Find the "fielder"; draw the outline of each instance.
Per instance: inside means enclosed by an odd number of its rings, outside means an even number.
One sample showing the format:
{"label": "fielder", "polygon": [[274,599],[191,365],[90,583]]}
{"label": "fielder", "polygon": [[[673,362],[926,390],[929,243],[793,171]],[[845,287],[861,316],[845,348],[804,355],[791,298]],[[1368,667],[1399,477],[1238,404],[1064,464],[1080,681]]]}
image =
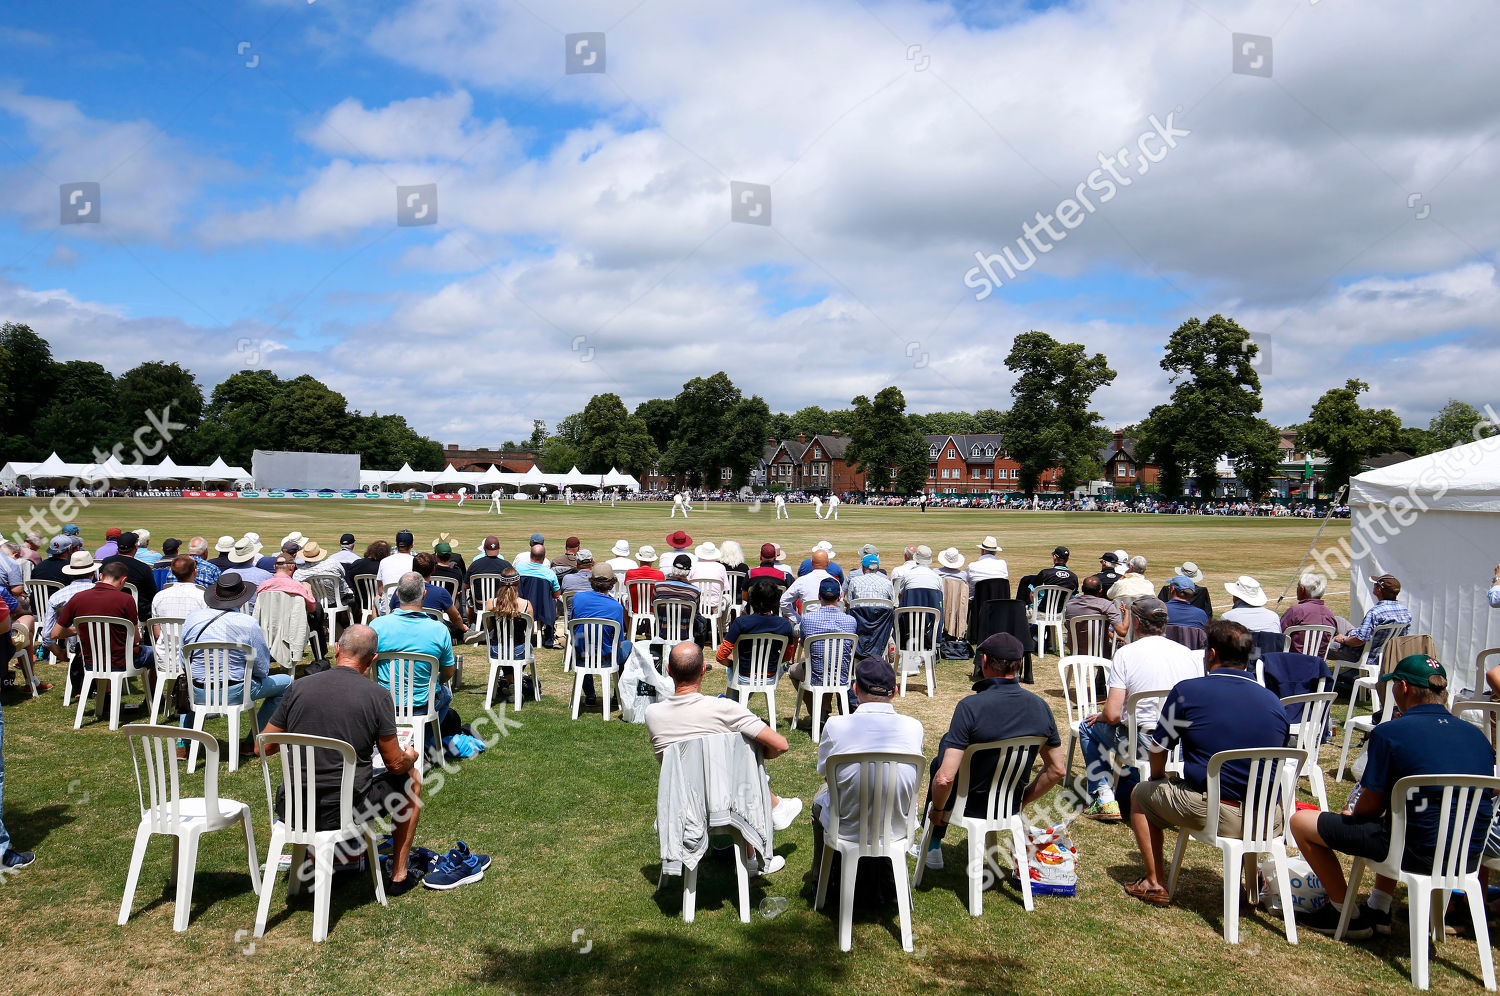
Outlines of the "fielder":
{"label": "fielder", "polygon": [[775,496],[776,519],[790,518],[784,495],[778,492]]}
{"label": "fielder", "polygon": [[828,503],[828,510],[824,517],[826,519],[838,520],[838,508],[840,504],[840,498],[835,494],[830,496]]}
{"label": "fielder", "polygon": [[815,517],[821,520],[823,517],[823,504],[822,500],[817,494],[811,495],[811,501],[814,507]]}
{"label": "fielder", "polygon": [[492,500],[488,511],[492,511],[498,515],[503,515],[503,511],[501,507],[501,492],[497,489],[492,492]]}
{"label": "fielder", "polygon": [[688,518],[688,506],[683,493],[678,491],[674,496],[672,509],[669,518],[675,518],[680,511],[684,518]]}

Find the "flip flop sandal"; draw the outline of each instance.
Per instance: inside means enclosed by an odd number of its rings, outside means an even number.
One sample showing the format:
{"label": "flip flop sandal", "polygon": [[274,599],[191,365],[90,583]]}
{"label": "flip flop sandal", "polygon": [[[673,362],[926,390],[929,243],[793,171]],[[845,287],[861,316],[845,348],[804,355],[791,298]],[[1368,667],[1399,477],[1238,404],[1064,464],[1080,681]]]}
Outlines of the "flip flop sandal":
{"label": "flip flop sandal", "polygon": [[1123,887],[1125,892],[1130,895],[1154,906],[1163,907],[1170,905],[1171,899],[1166,890],[1161,888],[1147,888],[1144,883],[1144,879],[1139,879]]}

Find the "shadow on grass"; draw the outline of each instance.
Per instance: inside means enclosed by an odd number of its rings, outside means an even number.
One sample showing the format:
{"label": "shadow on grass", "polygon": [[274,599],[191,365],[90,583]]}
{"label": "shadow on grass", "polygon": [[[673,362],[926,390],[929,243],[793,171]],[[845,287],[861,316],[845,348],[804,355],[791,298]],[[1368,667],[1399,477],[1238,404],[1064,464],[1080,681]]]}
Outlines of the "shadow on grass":
{"label": "shadow on grass", "polygon": [[[304,917],[300,924],[285,928],[289,930],[299,927],[310,935],[312,930],[315,889],[310,876],[299,895],[287,896],[286,890],[292,870],[287,870],[274,878],[263,879],[262,888],[274,888],[267,917],[266,933],[270,934],[294,916]],[[344,912],[377,903],[372,879],[368,870],[351,870],[336,871],[332,878],[329,913],[329,933],[331,937]]]}
{"label": "shadow on grass", "polygon": [[53,831],[61,828],[74,821],[76,817],[71,814],[71,807],[63,804],[51,804],[26,812],[18,812],[12,809],[8,812],[6,825],[12,836],[11,847],[17,850],[36,850]]}
{"label": "shadow on grass", "polygon": [[[200,870],[194,875],[189,927],[217,902],[253,892],[247,869],[236,872],[220,871],[204,872]],[[174,880],[165,882],[158,894],[146,904],[133,908],[129,914],[133,918],[165,906],[169,911],[175,907],[176,885]],[[149,894],[153,883],[143,880],[138,886],[135,902],[139,903],[141,894]]]}

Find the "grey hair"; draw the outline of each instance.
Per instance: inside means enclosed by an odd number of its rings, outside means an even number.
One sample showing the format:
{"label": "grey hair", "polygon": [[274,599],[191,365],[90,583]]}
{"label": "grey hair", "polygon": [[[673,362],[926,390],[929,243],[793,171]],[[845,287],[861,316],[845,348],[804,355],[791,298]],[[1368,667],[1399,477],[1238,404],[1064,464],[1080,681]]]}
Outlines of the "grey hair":
{"label": "grey hair", "polygon": [[187,550],[190,555],[201,555],[207,552],[208,546],[207,540],[201,536],[195,536],[188,541]]}
{"label": "grey hair", "polygon": [[355,658],[363,659],[376,655],[379,638],[373,629],[365,625],[355,624],[347,627],[340,633],[337,643],[338,649],[344,653]]}
{"label": "grey hair", "polygon": [[1307,593],[1310,598],[1321,598],[1326,589],[1326,580],[1321,574],[1309,572],[1301,575],[1298,583]]}
{"label": "grey hair", "polygon": [[1144,575],[1148,566],[1148,562],[1145,556],[1137,555],[1130,558],[1128,562],[1128,567],[1130,571]]}
{"label": "grey hair", "polygon": [[18,544],[11,540],[7,540],[0,544],[0,549],[3,549],[9,556],[16,557],[20,555],[20,549]]}
{"label": "grey hair", "polygon": [[42,535],[39,531],[33,530],[26,534],[25,541],[33,543],[40,544],[42,539]]}
{"label": "grey hair", "polygon": [[403,574],[398,581],[397,588],[398,597],[401,605],[420,604],[423,600],[425,592],[425,583],[423,577],[415,571],[410,571]]}

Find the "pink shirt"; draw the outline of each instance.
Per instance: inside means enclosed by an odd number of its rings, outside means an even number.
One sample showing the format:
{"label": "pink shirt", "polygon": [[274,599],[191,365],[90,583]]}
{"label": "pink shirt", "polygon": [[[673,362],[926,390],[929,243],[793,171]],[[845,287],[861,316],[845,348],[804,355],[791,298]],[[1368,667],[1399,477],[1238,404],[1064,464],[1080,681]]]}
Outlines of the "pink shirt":
{"label": "pink shirt", "polygon": [[295,580],[294,578],[282,575],[278,572],[259,584],[256,594],[272,591],[286,592],[300,596],[304,599],[309,611],[316,609],[317,602],[311,594],[306,584]]}

